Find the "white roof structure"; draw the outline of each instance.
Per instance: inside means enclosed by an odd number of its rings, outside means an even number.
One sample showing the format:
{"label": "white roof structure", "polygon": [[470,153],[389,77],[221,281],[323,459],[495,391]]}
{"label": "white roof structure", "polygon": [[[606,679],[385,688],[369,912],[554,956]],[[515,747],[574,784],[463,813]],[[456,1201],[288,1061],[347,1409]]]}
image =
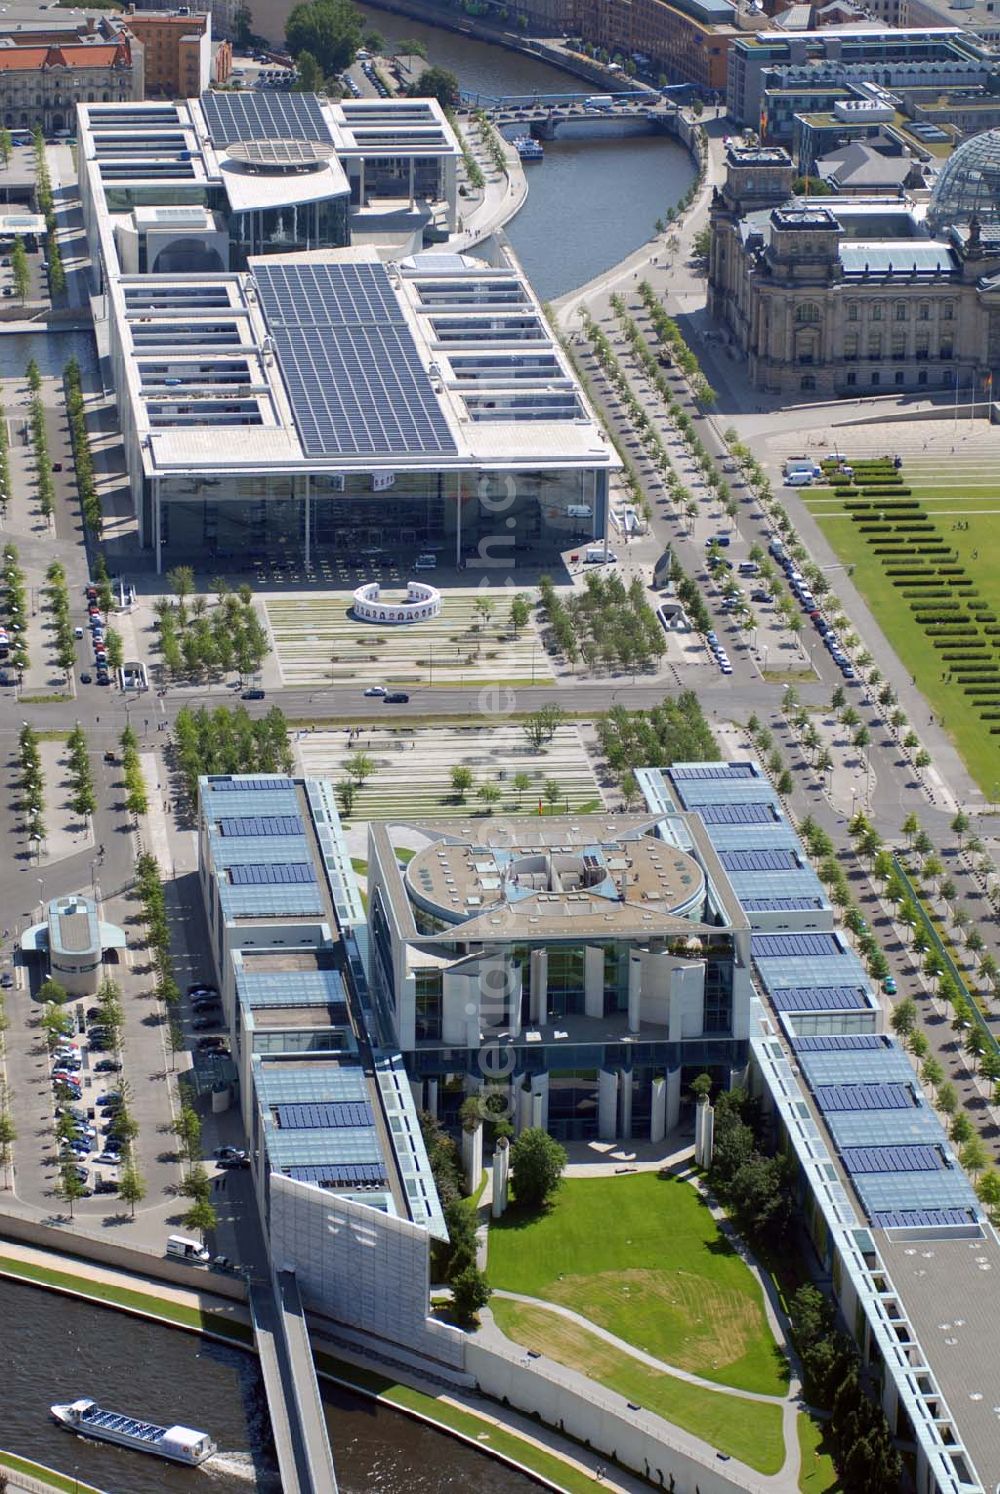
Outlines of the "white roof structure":
{"label": "white roof structure", "polygon": [[181,474],[212,483],[215,474],[394,472],[559,468],[612,470],[620,465],[532,291],[512,256],[495,249],[489,258],[430,251],[394,261],[370,245],[251,257],[247,272],[126,274],[118,252],[137,232],[176,226],[179,235],[209,227],[207,211],[223,191],[232,213],[251,214],[262,208],[290,227],[308,204],[348,198],[351,161],[454,157],[461,151],[435,99],[329,102],[321,94],[255,95],[212,93],[174,104],[80,105],[78,134],[84,215],[103,276],[118,394],[133,451],[133,478]]}

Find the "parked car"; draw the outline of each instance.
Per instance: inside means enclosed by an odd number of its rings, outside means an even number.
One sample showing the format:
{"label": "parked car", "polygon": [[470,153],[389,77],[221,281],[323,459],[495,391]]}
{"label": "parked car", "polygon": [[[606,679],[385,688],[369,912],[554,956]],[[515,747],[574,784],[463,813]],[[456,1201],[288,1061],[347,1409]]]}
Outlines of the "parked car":
{"label": "parked car", "polygon": [[99,1060],[94,1066],[94,1073],[115,1073],[121,1071],[122,1065],[120,1061],[111,1057],[107,1057]]}
{"label": "parked car", "polygon": [[188,986],[187,991],[187,996],[192,997],[203,995],[219,996],[218,990],[214,985],[197,982]]}
{"label": "parked car", "polygon": [[203,1016],[193,1020],[192,1027],[194,1031],[206,1031],[220,1026],[221,1022],[221,1015],[216,1016]]}
{"label": "parked car", "polygon": [[213,1155],[218,1160],[246,1158],[248,1154],[245,1150],[234,1147],[230,1145],[225,1145],[215,1149]]}
{"label": "parked car", "polygon": [[95,1178],[94,1189],[94,1194],[117,1194],[119,1185],[116,1179],[105,1176]]}
{"label": "parked car", "polygon": [[265,698],[265,690],[258,688],[250,688],[241,692],[241,699],[249,701],[261,700]]}
{"label": "parked car", "polygon": [[385,694],[382,698],[384,703],[394,703],[399,704],[404,703],[408,703],[410,698],[408,693],[400,691],[394,691]]}
{"label": "parked car", "polygon": [[121,1156],[120,1152],[116,1150],[107,1149],[94,1159],[97,1164],[115,1166],[119,1165],[121,1161]]}
{"label": "parked car", "polygon": [[897,983],[894,977],[890,975],[885,978],[883,982],[883,989],[886,994],[894,996],[897,992]]}
{"label": "parked car", "polygon": [[0,977],[0,989],[11,989],[14,983],[12,975],[8,972],[4,972]]}
{"label": "parked car", "polygon": [[365,697],[372,698],[382,698],[388,693],[386,687],[381,685],[372,685],[365,689],[363,693]]}
{"label": "parked car", "polygon": [[220,1158],[218,1164],[220,1168],[225,1170],[244,1169],[249,1169],[251,1164],[249,1158],[245,1157]]}

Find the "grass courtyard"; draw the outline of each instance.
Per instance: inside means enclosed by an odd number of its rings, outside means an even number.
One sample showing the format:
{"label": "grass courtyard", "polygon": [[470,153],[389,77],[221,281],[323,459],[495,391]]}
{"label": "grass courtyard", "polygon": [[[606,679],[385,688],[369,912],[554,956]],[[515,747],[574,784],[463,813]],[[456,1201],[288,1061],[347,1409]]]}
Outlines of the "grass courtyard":
{"label": "grass courtyard", "polygon": [[541,1308],[493,1297],[490,1306],[498,1325],[508,1337],[583,1374],[717,1448],[765,1474],[774,1474],[782,1468],[785,1453],[780,1406],[741,1398],[695,1386],[665,1374],[623,1353],[582,1327]]}
{"label": "grass courtyard", "polygon": [[[972,776],[989,799],[1000,798],[1000,575],[994,562],[1000,547],[1000,483],[984,468],[982,456],[963,459],[960,449],[954,456],[910,459],[896,477],[870,469],[865,477],[857,472],[851,489],[820,486],[800,491],[804,503],[842,560],[853,567],[853,580],[940,724],[948,731]],[[904,491],[894,497],[893,481]]]}
{"label": "grass courtyard", "polygon": [[619,1177],[566,1179],[548,1213],[526,1218],[513,1209],[489,1230],[488,1276],[493,1286],[561,1304],[654,1357],[719,1384],[781,1397],[786,1389],[786,1363],[770,1332],[759,1283],[722,1234],[697,1190],[687,1182],[647,1172]]}

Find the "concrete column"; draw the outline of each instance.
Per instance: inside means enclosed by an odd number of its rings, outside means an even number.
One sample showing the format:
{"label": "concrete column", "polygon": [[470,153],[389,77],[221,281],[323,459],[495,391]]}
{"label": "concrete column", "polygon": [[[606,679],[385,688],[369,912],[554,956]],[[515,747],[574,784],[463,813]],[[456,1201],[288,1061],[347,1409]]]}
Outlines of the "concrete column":
{"label": "concrete column", "polygon": [[500,1218],[506,1209],[507,1201],[509,1166],[509,1142],[503,1137],[498,1141],[493,1158],[493,1179],[491,1213],[493,1218]]}
{"label": "concrete column", "polygon": [[714,1149],[714,1109],[709,1102],[707,1096],[702,1096],[697,1103],[695,1121],[695,1163],[706,1171],[711,1167]]}
{"label": "concrete column", "polygon": [[883,1378],[881,1402],[891,1433],[895,1433],[897,1429],[898,1417],[899,1396],[898,1389],[891,1375],[886,1374]]}
{"label": "concrete column", "polygon": [[603,1017],[604,995],[604,947],[587,945],[584,950],[584,977],[585,1013],[587,1017],[598,1018]]}
{"label": "concrete column", "polygon": [[432,1115],[437,1117],[438,1113],[438,1082],[437,1078],[429,1078],[426,1082],[426,1109]]}
{"label": "concrete column", "polygon": [[161,575],[162,569],[161,542],[161,506],[160,483],[158,478],[153,478],[152,520],[154,528],[154,538],[156,558],[156,573]]}
{"label": "concrete column", "polygon": [[480,1122],[472,1131],[462,1130],[462,1157],[468,1189],[471,1195],[477,1191],[481,1177],[483,1161],[483,1128]]}
{"label": "concrete column", "polygon": [[549,1076],[547,1072],[533,1077],[531,1083],[531,1125],[548,1131],[549,1090]]}
{"label": "concrete column", "polygon": [[509,1028],[512,1037],[516,1038],[521,1035],[522,1027],[521,1011],[522,1007],[523,967],[515,965],[512,957],[508,962],[507,972],[508,976]]}
{"label": "concrete column", "polygon": [[515,1092],[517,1100],[517,1111],[515,1121],[516,1131],[518,1135],[533,1125],[533,1090],[522,1086],[517,1088]]}
{"label": "concrete column", "polygon": [[531,951],[531,985],[530,1012],[532,1023],[543,1024],[547,1014],[547,950],[543,948]]}
{"label": "concrete column", "polygon": [[414,157],[409,157],[409,205],[412,210],[415,205],[415,166]]}
{"label": "concrete column", "polygon": [[424,1099],[424,1083],[422,1079],[412,1077],[409,1081],[414,1104],[418,1112],[425,1108]]}
{"label": "concrete column", "polygon": [[632,1134],[632,1071],[623,1068],[619,1073],[619,1126],[618,1135],[624,1139],[630,1139]]}
{"label": "concrete column", "polygon": [[658,1078],[652,1081],[651,1090],[650,1142],[657,1143],[663,1140],[666,1132],[666,1096],[667,1092],[666,1083],[663,1078]]}
{"label": "concrete column", "polygon": [[629,966],[628,993],[628,1028],[630,1033],[638,1033],[640,1029],[641,998],[643,967],[642,951],[630,953]]}
{"label": "concrete column", "polygon": [[598,1078],[598,1135],[600,1140],[614,1140],[616,1135],[617,1119],[617,1106],[618,1076],[616,1072],[601,1069]]}
{"label": "concrete column", "polygon": [[667,1132],[673,1130],[679,1124],[681,1092],[681,1072],[679,1068],[667,1074],[666,1121]]}

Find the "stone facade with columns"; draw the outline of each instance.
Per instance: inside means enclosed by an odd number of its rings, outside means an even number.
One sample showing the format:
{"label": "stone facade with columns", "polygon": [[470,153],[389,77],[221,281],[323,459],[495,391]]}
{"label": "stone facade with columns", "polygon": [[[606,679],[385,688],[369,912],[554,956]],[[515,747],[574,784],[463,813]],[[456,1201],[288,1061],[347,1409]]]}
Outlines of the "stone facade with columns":
{"label": "stone facade with columns", "polygon": [[715,193],[711,209],[708,303],[710,312],[747,365],[749,384],[766,393],[803,397],[866,396],[979,387],[1000,361],[1000,231],[977,222],[927,225],[924,206],[899,195],[884,198],[792,197],[793,164],[781,147],[729,147],[725,183]]}

